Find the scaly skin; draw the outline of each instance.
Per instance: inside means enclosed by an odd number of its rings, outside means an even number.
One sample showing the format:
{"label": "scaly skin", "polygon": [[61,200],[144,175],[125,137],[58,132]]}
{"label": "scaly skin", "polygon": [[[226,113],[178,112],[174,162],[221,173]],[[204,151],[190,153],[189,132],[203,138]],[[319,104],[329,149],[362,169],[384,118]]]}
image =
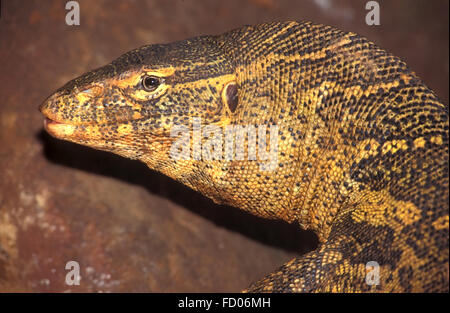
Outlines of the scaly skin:
{"label": "scaly skin", "polygon": [[[142,161],[150,167],[179,181],[220,203],[236,206],[259,216],[294,222],[317,233],[321,242],[318,249],[283,265],[280,269],[252,285],[247,291],[299,292],[322,291],[353,292],[420,292],[449,291],[449,266],[448,109],[402,61],[355,34],[307,22],[290,22],[248,26],[217,36],[204,36],[164,45],[149,45],[125,54],[110,64],[86,74],[68,83],[51,96],[40,108],[46,118],[45,128],[53,136]],[[279,126],[277,162],[274,170],[261,171],[258,160],[177,160],[170,156],[170,147],[177,138],[169,136],[173,125],[187,125],[191,130],[193,117],[200,117],[203,125],[275,125]],[[380,285],[366,284],[366,264],[373,260],[379,264]],[[160,84],[155,90],[145,90],[141,82],[145,75],[155,76]],[[237,99],[233,99],[233,91],[237,91]]]}

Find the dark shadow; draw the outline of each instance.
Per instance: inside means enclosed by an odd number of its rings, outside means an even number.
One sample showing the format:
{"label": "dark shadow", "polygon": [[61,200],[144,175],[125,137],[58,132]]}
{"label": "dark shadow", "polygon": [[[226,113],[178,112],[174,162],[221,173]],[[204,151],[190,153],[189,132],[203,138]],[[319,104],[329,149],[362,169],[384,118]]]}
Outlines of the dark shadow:
{"label": "dark shadow", "polygon": [[242,234],[264,244],[274,246],[289,251],[303,254],[316,248],[318,244],[317,236],[313,232],[301,230],[297,224],[291,224],[281,221],[269,220],[257,217],[236,208],[228,206],[218,205],[209,199],[168,177],[151,170],[142,162],[130,160],[111,153],[97,150],[84,146],[56,139],[52,137],[43,130],[37,134],[38,138],[44,145],[44,154],[49,161],[66,166],[89,172],[116,178],[129,183],[143,186],[150,192],[167,198],[179,205],[213,222],[219,226]]}

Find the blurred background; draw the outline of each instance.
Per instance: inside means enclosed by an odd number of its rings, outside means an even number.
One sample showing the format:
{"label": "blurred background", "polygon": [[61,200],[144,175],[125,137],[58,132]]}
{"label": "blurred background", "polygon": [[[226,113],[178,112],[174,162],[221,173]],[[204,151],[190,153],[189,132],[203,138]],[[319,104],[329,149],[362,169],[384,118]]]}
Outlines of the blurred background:
{"label": "blurred background", "polygon": [[[292,258],[315,248],[318,241],[313,234],[282,222],[262,220],[230,207],[220,206],[179,184],[148,169],[141,163],[51,138],[42,130],[43,118],[37,109],[40,103],[56,89],[69,80],[91,69],[104,65],[125,52],[145,44],[169,42],[203,34],[218,34],[242,25],[271,21],[310,20],[361,34],[388,51],[402,58],[447,105],[449,97],[449,1],[401,0],[378,1],[381,9],[380,26],[368,26],[365,22],[365,1],[327,0],[282,1],[270,0],[146,0],[113,0],[80,1],[80,26],[68,26],[65,22],[65,0],[23,1],[3,0],[1,4],[0,33],[0,291],[41,291],[218,292],[239,291]],[[79,286],[65,285],[66,263],[73,260],[80,264],[82,280]]]}

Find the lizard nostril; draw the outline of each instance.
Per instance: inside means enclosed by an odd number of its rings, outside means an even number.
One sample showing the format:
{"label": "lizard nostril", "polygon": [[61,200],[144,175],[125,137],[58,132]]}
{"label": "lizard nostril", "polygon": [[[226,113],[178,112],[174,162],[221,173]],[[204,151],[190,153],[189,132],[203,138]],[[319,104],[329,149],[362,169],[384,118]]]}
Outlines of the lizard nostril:
{"label": "lizard nostril", "polygon": [[81,93],[86,94],[90,96],[98,96],[102,94],[103,88],[99,86],[90,86],[90,87],[85,89],[81,91]]}

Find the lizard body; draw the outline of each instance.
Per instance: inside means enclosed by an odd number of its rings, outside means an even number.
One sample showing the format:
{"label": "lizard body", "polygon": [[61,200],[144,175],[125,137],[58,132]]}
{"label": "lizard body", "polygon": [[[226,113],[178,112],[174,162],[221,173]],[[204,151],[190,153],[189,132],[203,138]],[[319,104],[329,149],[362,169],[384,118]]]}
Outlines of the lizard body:
{"label": "lizard body", "polygon": [[[401,60],[356,34],[309,22],[288,22],[246,26],[218,36],[203,36],[163,45],[150,45],[128,52],[111,63],[74,79],[58,90],[41,105],[40,109],[46,117],[45,128],[53,136],[143,161],[152,169],[168,175],[218,202],[238,207],[259,216],[299,223],[303,228],[315,230],[321,243],[317,249],[284,265],[274,273],[251,285],[247,291],[297,292],[322,291],[353,292],[379,291],[388,292],[448,291],[449,222],[448,155],[448,109]],[[174,160],[171,149],[176,139],[170,131],[177,125],[189,128],[188,145],[195,146],[192,128],[196,117],[204,125],[213,125],[222,129],[234,124],[254,127],[258,138],[266,138],[270,142],[269,126],[277,125],[277,150],[273,169],[260,169],[261,161],[249,158],[251,148],[245,148],[246,159],[209,159],[192,157]],[[367,265],[374,261],[379,265],[379,284],[367,284]],[[209,134],[200,133],[200,143],[207,142]],[[245,147],[255,138],[244,136]],[[225,144],[216,149],[225,151]]]}

